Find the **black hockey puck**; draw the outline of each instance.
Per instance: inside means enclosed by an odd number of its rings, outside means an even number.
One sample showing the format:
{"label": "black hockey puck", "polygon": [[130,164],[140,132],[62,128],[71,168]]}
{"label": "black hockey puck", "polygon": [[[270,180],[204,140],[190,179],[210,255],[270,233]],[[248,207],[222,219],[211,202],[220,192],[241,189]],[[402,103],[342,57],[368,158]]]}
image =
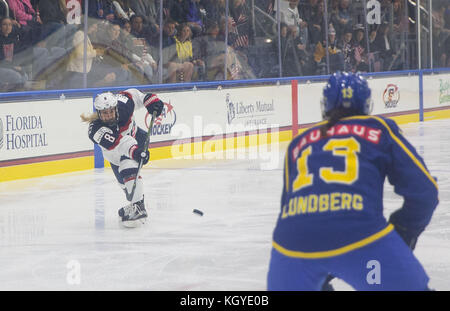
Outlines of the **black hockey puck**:
{"label": "black hockey puck", "polygon": [[193,213],[196,214],[201,215],[199,216],[203,216],[203,212],[197,209],[193,209]]}

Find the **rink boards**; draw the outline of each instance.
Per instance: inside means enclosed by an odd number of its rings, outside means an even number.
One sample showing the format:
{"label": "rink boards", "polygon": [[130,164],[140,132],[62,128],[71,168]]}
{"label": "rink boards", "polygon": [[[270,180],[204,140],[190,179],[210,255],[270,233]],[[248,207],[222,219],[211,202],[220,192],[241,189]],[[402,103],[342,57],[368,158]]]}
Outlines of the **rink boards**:
{"label": "rink boards", "polygon": [[[292,105],[297,103],[299,132],[321,120],[320,99],[325,82],[312,82],[300,80],[297,87],[298,101],[293,103],[293,86],[289,84],[281,84],[257,86],[233,86],[214,89],[162,92],[153,89],[165,103],[164,113],[156,121],[152,131],[150,151],[152,160],[171,158],[189,159],[201,157],[202,154],[223,153],[223,158],[227,158],[226,152],[237,148],[259,146],[278,142],[289,141],[292,137]],[[81,122],[80,114],[92,112],[92,97],[71,99],[33,100],[22,102],[0,102],[0,182],[90,169],[94,168],[94,148],[87,136],[88,125]],[[424,76],[422,86],[418,75],[406,76],[393,76],[384,78],[368,77],[374,103],[373,114],[386,116],[394,119],[400,124],[419,121],[421,110],[425,121],[435,119],[450,118],[450,74],[436,74]],[[140,127],[148,129],[149,117],[144,108],[135,112],[135,120]]]}

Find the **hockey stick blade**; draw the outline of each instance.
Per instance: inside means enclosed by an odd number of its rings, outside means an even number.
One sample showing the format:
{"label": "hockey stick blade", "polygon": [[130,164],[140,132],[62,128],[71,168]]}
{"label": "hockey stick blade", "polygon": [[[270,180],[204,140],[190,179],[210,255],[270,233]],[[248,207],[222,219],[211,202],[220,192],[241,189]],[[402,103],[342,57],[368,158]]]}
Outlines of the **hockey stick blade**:
{"label": "hockey stick blade", "polygon": [[[136,187],[138,177],[139,179],[139,175],[142,165],[143,167],[143,158],[141,158],[136,175],[131,192],[129,194],[126,188],[125,191],[127,200],[130,201],[132,200]],[[144,145],[144,150],[148,150],[152,128],[153,128],[153,124],[156,117],[156,112],[153,112],[151,121],[149,127]]]}

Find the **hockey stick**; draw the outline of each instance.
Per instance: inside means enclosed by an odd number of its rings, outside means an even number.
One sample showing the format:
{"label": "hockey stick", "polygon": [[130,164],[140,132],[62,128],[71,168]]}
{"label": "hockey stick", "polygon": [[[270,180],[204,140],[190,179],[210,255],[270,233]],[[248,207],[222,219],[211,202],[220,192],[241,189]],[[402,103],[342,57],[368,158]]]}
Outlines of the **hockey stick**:
{"label": "hockey stick", "polygon": [[[136,188],[137,180],[139,177],[139,173],[143,164],[143,158],[141,157],[136,175],[131,192],[129,194],[126,188],[125,189],[126,197],[128,201],[131,201],[134,195],[135,190]],[[148,147],[153,126],[154,121],[156,117],[156,112],[154,111],[152,115],[152,118],[149,127],[144,145],[144,152],[149,149],[148,148]]]}

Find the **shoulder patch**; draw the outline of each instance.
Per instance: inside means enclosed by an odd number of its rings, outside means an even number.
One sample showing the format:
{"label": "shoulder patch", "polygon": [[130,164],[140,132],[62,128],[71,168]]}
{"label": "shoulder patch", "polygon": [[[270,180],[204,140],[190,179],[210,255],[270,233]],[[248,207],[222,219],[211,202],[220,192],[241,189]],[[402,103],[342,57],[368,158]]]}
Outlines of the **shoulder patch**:
{"label": "shoulder patch", "polygon": [[98,129],[93,136],[93,140],[98,144],[100,144],[100,142],[103,137],[106,133],[113,134],[113,132],[110,128],[106,127],[102,127]]}
{"label": "shoulder patch", "polygon": [[130,99],[132,99],[124,94],[120,93],[116,95],[118,101],[124,102],[125,103]]}

